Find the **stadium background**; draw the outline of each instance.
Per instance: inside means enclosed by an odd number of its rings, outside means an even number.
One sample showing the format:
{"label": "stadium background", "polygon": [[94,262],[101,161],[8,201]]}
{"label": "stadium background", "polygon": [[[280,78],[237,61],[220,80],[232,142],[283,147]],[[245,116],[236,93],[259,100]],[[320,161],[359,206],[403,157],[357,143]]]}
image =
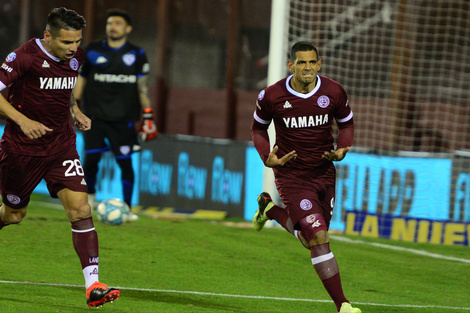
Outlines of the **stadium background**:
{"label": "stadium background", "polygon": [[[470,8],[467,0],[456,0],[308,1],[289,1],[288,44],[300,38],[313,40],[319,48],[323,63],[322,73],[340,82],[348,92],[355,115],[356,137],[353,151],[338,167],[338,186],[333,228],[351,233],[421,242],[469,245],[470,221],[470,110],[469,106],[470,54]],[[53,6],[66,6],[83,14],[88,22],[83,44],[104,36],[105,13],[108,8],[119,7],[128,10],[135,20],[131,40],[147,51],[151,67],[150,84],[162,139],[144,145],[144,151],[135,157],[135,166],[139,167],[139,193],[133,201],[137,204],[192,213],[202,210],[227,212],[231,216],[250,218],[254,210],[255,198],[262,188],[262,165],[250,144],[250,127],[256,95],[267,83],[271,12],[271,0],[106,1],[26,1],[0,0],[0,53],[5,56],[22,42],[34,36],[42,37],[44,18]],[[105,178],[100,191],[100,197],[119,196],[118,171],[110,156],[103,161],[109,163],[100,174]]]}

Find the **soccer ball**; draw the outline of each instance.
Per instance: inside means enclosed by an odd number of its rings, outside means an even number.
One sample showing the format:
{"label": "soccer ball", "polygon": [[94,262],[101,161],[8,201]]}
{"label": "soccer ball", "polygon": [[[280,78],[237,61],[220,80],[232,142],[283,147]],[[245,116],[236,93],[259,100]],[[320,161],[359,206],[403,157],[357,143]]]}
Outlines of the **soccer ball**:
{"label": "soccer ball", "polygon": [[106,200],[98,204],[97,209],[97,216],[100,221],[107,224],[119,225],[128,220],[129,212],[129,206],[123,201],[117,198],[113,199]]}

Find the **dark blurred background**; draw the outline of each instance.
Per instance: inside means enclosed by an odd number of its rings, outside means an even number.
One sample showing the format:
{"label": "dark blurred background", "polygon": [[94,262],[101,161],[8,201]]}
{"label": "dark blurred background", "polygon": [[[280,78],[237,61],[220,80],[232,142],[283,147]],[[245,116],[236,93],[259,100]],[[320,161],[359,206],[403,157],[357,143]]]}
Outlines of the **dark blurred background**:
{"label": "dark blurred background", "polygon": [[[290,2],[289,44],[297,38],[310,39],[319,47],[323,65],[321,73],[340,82],[348,93],[355,114],[356,128],[355,146],[380,151],[406,151],[451,152],[457,150],[470,150],[470,90],[468,82],[470,78],[470,0],[421,0],[417,1],[393,0],[362,1],[344,0],[329,2],[318,0],[297,0]],[[0,0],[0,53],[2,57],[31,37],[42,37],[47,14],[52,8],[62,6],[75,10],[87,19],[83,46],[93,40],[104,37],[106,10],[116,7],[127,10],[133,18],[134,24],[130,40],[146,50],[151,66],[150,82],[152,101],[157,115],[159,131],[168,134],[183,134],[240,140],[251,140],[250,127],[257,94],[266,87],[271,17],[271,0],[84,0],[80,1],[40,0]]]}

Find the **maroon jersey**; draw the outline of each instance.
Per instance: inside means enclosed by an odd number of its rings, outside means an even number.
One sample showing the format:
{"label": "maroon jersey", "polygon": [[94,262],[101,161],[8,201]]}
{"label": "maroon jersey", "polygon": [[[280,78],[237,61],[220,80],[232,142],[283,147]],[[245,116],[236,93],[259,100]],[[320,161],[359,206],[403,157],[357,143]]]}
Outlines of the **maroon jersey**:
{"label": "maroon jersey", "polygon": [[277,157],[281,157],[293,150],[297,152],[297,158],[286,163],[283,168],[311,169],[331,163],[321,158],[324,152],[333,149],[334,139],[332,133],[333,119],[338,123],[345,123],[352,120],[353,114],[348,102],[347,94],[338,83],[324,76],[318,75],[315,88],[310,92],[305,94],[295,91],[290,84],[291,76],[283,79],[259,93],[254,116],[253,129],[258,130],[267,129],[271,121],[275,122],[276,138],[276,144],[279,148]]}
{"label": "maroon jersey", "polygon": [[32,39],[8,55],[0,69],[0,90],[9,86],[8,101],[19,111],[29,118],[39,122],[52,129],[39,139],[30,139],[23,133],[18,125],[11,120],[7,120],[5,130],[1,140],[1,149],[8,152],[25,155],[45,156],[57,153],[74,144],[76,140],[75,132],[70,121],[70,106],[71,92],[77,80],[78,70],[84,59],[85,54],[83,49],[79,48],[74,58],[69,61],[63,61],[49,54],[43,47],[40,39]]}

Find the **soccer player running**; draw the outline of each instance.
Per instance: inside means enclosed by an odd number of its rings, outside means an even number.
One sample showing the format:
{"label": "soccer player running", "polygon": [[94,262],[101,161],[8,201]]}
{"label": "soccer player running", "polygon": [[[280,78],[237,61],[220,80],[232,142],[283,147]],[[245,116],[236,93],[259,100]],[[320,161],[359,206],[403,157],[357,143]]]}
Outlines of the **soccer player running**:
{"label": "soccer player running", "polygon": [[[85,153],[84,168],[91,202],[94,207],[98,168],[102,153],[111,149],[121,170],[121,178],[123,190],[123,200],[131,207],[134,182],[134,173],[131,156],[133,152],[141,149],[133,122],[140,120],[142,110],[143,125],[139,134],[142,140],[147,141],[157,137],[158,133],[154,121],[154,116],[148,93],[147,79],[149,71],[149,67],[144,50],[128,41],[128,37],[132,29],[132,22],[129,14],[125,11],[117,9],[107,11],[106,38],[90,43],[86,48],[86,59],[81,69],[77,84],[74,91],[75,97],[82,100],[84,113],[91,118],[93,125],[92,130],[84,134],[85,146]],[[138,216],[130,212],[129,220],[137,220]],[[109,142],[110,149],[105,140]]]}
{"label": "soccer player running", "polygon": [[[291,49],[288,67],[293,74],[273,84],[259,93],[252,125],[252,138],[255,146],[266,167],[273,168],[277,189],[285,208],[275,205],[268,193],[264,192],[259,195],[258,200],[259,208],[253,218],[253,224],[256,230],[260,231],[268,220],[275,220],[288,231],[296,236],[311,253],[311,261],[325,288],[335,303],[338,313],[361,313],[361,309],[353,308],[343,293],[337,261],[330,249],[328,231],[334,203],[336,170],[332,161],[341,161],[349,150],[353,141],[353,114],[348,102],[347,94],[338,83],[326,77],[317,74],[321,67],[321,61],[316,47],[310,42],[301,41],[294,44]],[[267,129],[272,120],[275,124],[276,142],[271,152]],[[339,127],[336,151],[333,146],[334,142],[332,134],[333,118]]]}
{"label": "soccer player running", "polygon": [[98,275],[98,238],[95,230],[87,197],[87,188],[83,171],[76,148],[76,135],[70,121],[72,117],[78,129],[86,131],[91,127],[91,120],[81,112],[72,96],[72,90],[77,79],[79,66],[83,61],[85,53],[79,46],[82,39],[82,30],[85,26],[85,19],[74,11],[63,8],[55,8],[49,13],[43,39],[33,38],[8,55],[0,69],[0,91],[9,86],[8,101],[0,94],[0,113],[7,118],[5,129],[1,140],[0,163],[0,190],[3,202],[0,208],[0,229],[8,225],[20,223],[25,216],[32,192],[43,178],[46,182],[50,195],[55,198],[59,198],[71,222],[73,245],[80,259],[85,279],[87,304],[91,307],[100,306],[119,297],[120,291],[99,282]]}

